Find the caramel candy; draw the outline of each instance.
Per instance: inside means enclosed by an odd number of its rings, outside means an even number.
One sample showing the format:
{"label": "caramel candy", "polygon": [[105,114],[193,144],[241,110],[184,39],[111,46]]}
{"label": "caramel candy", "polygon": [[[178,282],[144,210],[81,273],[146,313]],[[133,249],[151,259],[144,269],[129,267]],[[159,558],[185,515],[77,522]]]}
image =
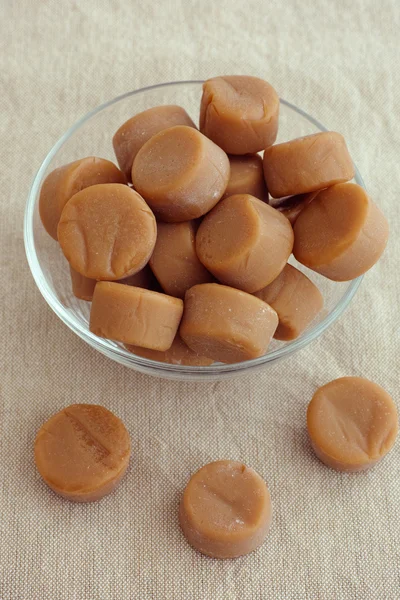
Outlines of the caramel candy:
{"label": "caramel candy", "polygon": [[64,207],[71,197],[76,193],[83,189],[96,184],[107,183],[115,183],[126,184],[126,179],[122,172],[111,162],[104,159],[93,157],[88,157],[71,163],[56,169],[49,174],[44,181],[41,189],[39,201],[39,209],[40,215],[43,225],[50,236],[57,240],[57,227]]}
{"label": "caramel candy", "polygon": [[198,355],[198,354],[190,349],[177,334],[170,348],[163,352],[126,344],[126,348],[132,353],[151,360],[178,365],[193,366],[210,366],[215,361],[206,357]]}
{"label": "caramel candy", "polygon": [[308,407],[307,416],[307,426],[312,446],[318,458],[328,466],[339,471],[353,472],[368,469],[381,460],[390,450],[394,444],[398,429],[398,418],[395,404],[389,394],[377,384],[359,377],[344,377],[335,380],[319,388],[314,395]]}
{"label": "caramel candy", "polygon": [[264,153],[264,174],[268,189],[271,195],[276,198],[305,193],[323,189],[334,184],[348,181],[354,177],[354,167],[343,136],[335,132],[322,132],[275,145],[267,149]]}
{"label": "caramel candy", "polygon": [[271,206],[250,195],[243,194],[232,196],[223,200],[203,219],[196,236],[196,248],[199,259],[208,270],[221,282],[251,293],[258,291],[275,279],[283,269],[292,251],[293,243],[293,230],[288,220]]}
{"label": "caramel candy", "polygon": [[263,164],[261,156],[257,154],[252,155],[238,156],[229,156],[230,166],[230,178],[226,189],[223,198],[236,194],[249,194],[264,201],[268,201],[268,194],[265,183],[263,171]]}
{"label": "caramel candy", "polygon": [[180,334],[184,342],[196,353],[224,363],[233,363],[256,358],[265,354],[278,324],[278,317],[275,311],[267,304],[254,296],[233,288],[218,284],[203,284],[195,286],[186,292],[184,312],[180,329]]}
{"label": "caramel candy", "polygon": [[35,462],[40,475],[52,490],[63,497],[76,502],[89,502],[98,500],[112,492],[119,483],[127,469],[130,456],[130,441],[129,434],[121,420],[103,406],[84,404],[75,404],[64,409],[49,419],[38,432],[35,443]]}
{"label": "caramel candy", "polygon": [[300,271],[291,265],[287,264],[277,278],[270,284],[255,294],[259,298],[270,305],[276,312],[279,319],[279,323],[274,335],[274,338],[285,341],[292,340],[300,336],[323,307],[323,299],[321,293],[311,280]]}
{"label": "caramel candy", "polygon": [[334,281],[346,281],[362,275],[376,263],[385,249],[388,237],[388,223],[378,207],[370,199],[363,188],[355,183],[338,184],[320,192],[316,198],[301,212],[294,226],[295,238],[293,253],[298,261]]}
{"label": "caramel candy", "polygon": [[316,191],[305,194],[301,194],[287,198],[281,203],[273,206],[282,214],[288,219],[293,227],[299,215],[304,208],[318,195],[319,191]]}
{"label": "caramel candy", "polygon": [[279,98],[273,87],[264,80],[249,76],[226,76],[210,79],[203,84],[203,92],[200,111],[200,130],[208,137],[229,154],[240,155],[257,152],[263,150],[274,143],[278,132]]}
{"label": "caramel candy", "polygon": [[151,138],[137,153],[132,169],[132,179],[134,187],[144,198],[160,220],[168,222],[177,222],[190,220],[201,216],[210,210],[221,198],[226,188],[230,173],[229,160],[225,152],[194,128],[183,126],[177,126],[162,131]]}
{"label": "caramel candy", "polygon": [[180,223],[157,223],[157,239],[154,251],[150,259],[150,266],[158,281],[166,293],[172,296],[183,298],[186,291],[194,285],[214,281],[213,277],[205,268],[197,257],[195,245],[195,239],[196,225],[192,220]]}
{"label": "caramel candy", "polygon": [[118,184],[102,184],[89,187],[75,194],[67,204],[62,213],[58,228],[58,239],[63,252],[72,267],[86,277],[99,280],[117,280],[138,272],[146,265],[154,248],[156,237],[156,222],[153,214],[141,196],[127,186]]}
{"label": "caramel candy", "polygon": [[272,509],[270,495],[265,482],[254,470],[237,461],[222,460],[205,465],[192,476],[184,492],[180,505],[179,518],[182,531],[190,545],[200,552],[210,557],[223,559],[239,557],[255,550],[263,543],[270,526]]}
{"label": "caramel candy", "polygon": [[131,175],[132,165],[137,153],[146,142],[153,136],[163,130],[178,125],[185,125],[196,129],[195,125],[183,108],[173,105],[165,105],[151,108],[140,113],[131,118],[127,121],[118,129],[113,138],[113,145],[119,166],[129,181],[131,181]]}
{"label": "caramel candy", "polygon": [[146,348],[163,351],[167,350],[171,347],[179,326],[183,310],[183,304],[182,300],[163,294],[119,283],[102,281],[97,284],[94,292],[90,316],[90,331],[98,336]]}

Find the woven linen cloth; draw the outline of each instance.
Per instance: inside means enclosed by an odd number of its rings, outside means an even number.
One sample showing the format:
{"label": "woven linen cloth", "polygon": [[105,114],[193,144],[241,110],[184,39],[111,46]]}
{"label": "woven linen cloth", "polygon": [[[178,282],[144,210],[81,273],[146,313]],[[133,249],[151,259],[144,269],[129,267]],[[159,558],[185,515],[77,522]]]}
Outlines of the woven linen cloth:
{"label": "woven linen cloth", "polygon": [[[365,376],[382,385],[399,402],[400,343],[399,206],[400,177],[399,60],[400,5],[398,0],[197,0],[142,1],[71,0],[0,0],[0,254],[1,292],[0,315],[0,600],[398,600],[400,596],[400,441],[384,461],[368,473],[346,475],[327,469],[311,452],[305,429],[305,408],[317,386],[343,375]],[[115,363],[86,345],[56,317],[37,290],[25,259],[23,243],[23,215],[30,184],[48,150],[70,125],[96,105],[132,89],[167,81],[206,78],[221,74],[252,74],[269,80],[283,97],[303,108],[331,129],[343,133],[371,196],[379,203],[390,221],[391,237],[383,258],[366,276],[348,310],[322,337],[290,358],[251,376],[227,381],[205,383],[165,381],[140,374]],[[116,492],[96,504],[78,505],[60,499],[43,484],[33,464],[33,442],[40,424],[64,406],[76,402],[101,403],[123,419],[133,439],[130,469]],[[258,471],[268,483],[273,503],[273,523],[265,544],[256,552],[236,560],[216,561],[194,552],[180,533],[177,517],[179,497],[190,475],[204,463],[223,458],[239,459]]]}

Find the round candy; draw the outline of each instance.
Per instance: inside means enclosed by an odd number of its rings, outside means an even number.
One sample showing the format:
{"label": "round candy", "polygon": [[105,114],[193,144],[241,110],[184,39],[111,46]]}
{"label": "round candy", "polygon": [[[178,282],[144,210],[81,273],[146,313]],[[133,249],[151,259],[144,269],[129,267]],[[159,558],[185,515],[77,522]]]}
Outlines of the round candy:
{"label": "round candy", "polygon": [[194,128],[183,126],[177,126],[162,131],[151,138],[137,153],[132,169],[132,181],[135,188],[145,199],[159,220],[170,222],[179,222],[194,219],[205,214],[219,201],[225,191],[229,178],[230,171],[229,160],[224,151]]}
{"label": "round candy", "polygon": [[224,363],[233,363],[256,358],[265,354],[278,324],[278,317],[275,311],[267,304],[254,296],[233,288],[217,284],[201,284],[193,287],[185,294],[184,313],[180,329],[180,334],[184,342],[196,353]]}
{"label": "round candy", "polygon": [[322,132],[275,145],[265,150],[263,160],[265,178],[269,192],[273,197],[277,198],[320,190],[337,183],[348,181],[354,177],[354,167],[343,136],[335,132]]}
{"label": "round candy", "polygon": [[264,80],[249,76],[226,76],[210,79],[204,83],[200,112],[200,130],[208,137],[229,154],[240,155],[259,152],[272,145],[276,139],[278,128],[279,104],[279,98],[273,87]]}
{"label": "round candy", "polygon": [[295,239],[293,253],[299,262],[334,281],[347,281],[362,275],[376,263],[385,249],[389,233],[387,220],[379,209],[370,199],[364,189],[356,184],[346,183],[336,185],[320,192],[316,197],[299,215],[294,226]]}
{"label": "round candy", "polygon": [[88,502],[98,500],[113,491],[124,475],[128,466],[130,454],[130,440],[128,432],[121,420],[103,406],[84,404],[75,404],[64,409],[49,419],[38,432],[35,443],[35,463],[40,474],[49,487],[63,497],[76,502]]}
{"label": "round candy", "polygon": [[177,332],[183,311],[183,300],[156,292],[115,282],[97,282],[94,292],[90,316],[90,331],[98,336],[155,350],[164,351],[170,348]]}
{"label": "round candy", "polygon": [[388,393],[377,384],[359,377],[344,377],[335,380],[319,388],[314,395],[308,407],[307,416],[307,427],[313,448],[318,458],[328,466],[339,471],[360,471],[370,468],[384,457],[394,444],[398,430],[398,419],[396,406]]}
{"label": "round candy", "polygon": [[196,235],[196,248],[198,257],[205,267],[222,283],[252,293],[262,289],[277,277],[287,262],[293,248],[293,230],[288,220],[275,209],[255,197],[244,194],[224,198],[203,220]]}
{"label": "round candy", "polygon": [[63,210],[58,228],[58,239],[63,252],[72,267],[86,277],[98,280],[118,280],[140,271],[147,263],[152,253],[156,240],[156,223],[154,215],[141,196],[127,186],[118,184],[103,184],[89,187],[74,195]]}
{"label": "round candy", "polygon": [[238,557],[252,552],[262,544],[270,527],[271,517],[271,503],[269,491],[263,479],[252,469],[238,461],[222,460],[205,465],[194,474],[185,489],[181,502],[179,516],[181,528],[188,542],[198,551],[208,556],[222,559]]}

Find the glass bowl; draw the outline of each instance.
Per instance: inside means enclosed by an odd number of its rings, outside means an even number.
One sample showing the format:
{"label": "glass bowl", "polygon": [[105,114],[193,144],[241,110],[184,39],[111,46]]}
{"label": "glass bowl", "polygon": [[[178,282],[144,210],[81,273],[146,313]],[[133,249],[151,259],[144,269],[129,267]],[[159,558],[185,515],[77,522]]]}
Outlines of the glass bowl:
{"label": "glass bowl", "polygon": [[[216,363],[210,366],[189,366],[166,364],[130,354],[121,344],[95,336],[88,329],[90,303],[77,299],[72,293],[68,265],[57,243],[46,233],[39,218],[38,203],[41,185],[47,174],[57,167],[82,157],[94,155],[115,161],[112,144],[112,135],[123,122],[133,115],[153,106],[164,104],[177,104],[184,107],[194,121],[198,121],[199,108],[203,81],[183,81],[152,86],[124,94],[96,108],[82,118],[61,137],[46,156],[34,179],[27,202],[24,224],[24,239],[28,262],[35,281],[41,293],[51,308],[66,325],[88,344],[113,360],[141,372],[166,378],[186,380],[213,380],[247,374],[270,365],[299,351],[324,332],[343,312],[355,294],[361,282],[362,276],[350,282],[336,283],[306,269],[291,257],[290,262],[303,271],[316,283],[324,296],[325,306],[323,311],[305,332],[295,341],[284,343],[273,340],[267,354],[256,359],[233,364]],[[287,101],[281,99],[281,110],[278,142],[326,130],[317,120]],[[361,176],[356,168],[355,182],[364,187]]]}

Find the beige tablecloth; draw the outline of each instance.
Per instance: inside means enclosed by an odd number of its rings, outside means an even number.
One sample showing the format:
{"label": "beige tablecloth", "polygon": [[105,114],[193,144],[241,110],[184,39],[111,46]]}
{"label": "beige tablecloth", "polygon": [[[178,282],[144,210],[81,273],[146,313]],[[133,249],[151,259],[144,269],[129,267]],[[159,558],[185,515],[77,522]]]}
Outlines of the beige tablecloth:
{"label": "beige tablecloth", "polygon": [[[340,375],[363,375],[380,383],[399,401],[399,299],[400,83],[398,75],[400,15],[399,0],[169,1],[0,0],[0,163],[1,167],[0,228],[1,301],[0,306],[0,600],[225,600],[229,599],[314,600],[395,600],[400,598],[400,441],[389,457],[372,471],[358,475],[338,475],[314,459],[305,432],[305,407],[316,387]],[[116,364],[89,348],[59,321],[37,291],[25,260],[22,227],[25,200],[33,176],[49,148],[74,121],[98,104],[131,89],[169,80],[196,79],[227,73],[255,74],[271,81],[283,97],[303,107],[332,129],[342,131],[369,190],[390,218],[392,236],[384,257],[366,277],[351,307],[327,333],[293,358],[249,378],[207,384],[168,382],[141,375]],[[104,404],[124,420],[132,436],[133,454],[129,472],[117,492],[98,503],[84,506],[60,500],[44,486],[34,468],[32,451],[35,434],[42,422],[62,407],[78,401]],[[191,473],[205,463],[223,457],[243,460],[266,478],[273,498],[274,516],[269,538],[258,552],[234,561],[214,561],[198,554],[186,544],[177,524],[178,498]]]}

